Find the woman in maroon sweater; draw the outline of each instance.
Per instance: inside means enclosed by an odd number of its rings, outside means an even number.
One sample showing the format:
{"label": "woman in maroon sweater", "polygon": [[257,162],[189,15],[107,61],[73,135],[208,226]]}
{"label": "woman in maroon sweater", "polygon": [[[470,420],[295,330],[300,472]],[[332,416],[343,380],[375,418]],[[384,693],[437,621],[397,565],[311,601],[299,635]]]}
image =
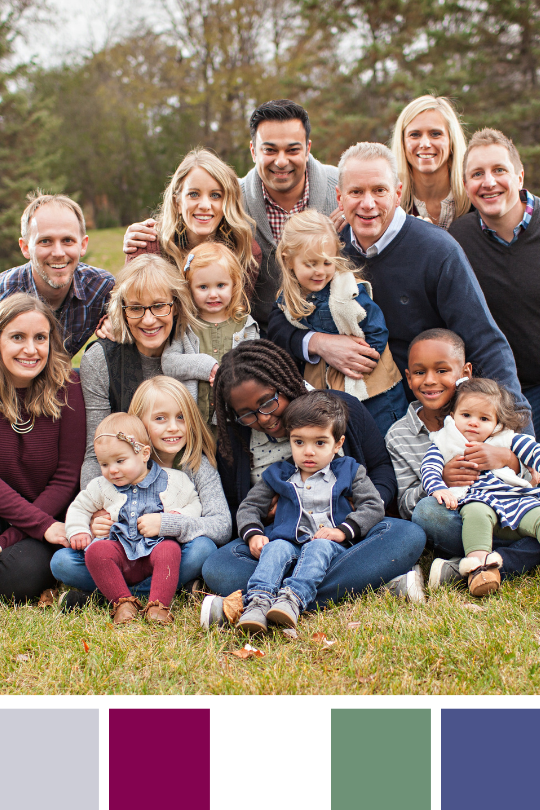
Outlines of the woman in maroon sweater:
{"label": "woman in maroon sweater", "polygon": [[63,521],[65,510],[79,490],[79,478],[85,447],[85,408],[79,381],[72,375],[69,357],[64,351],[55,318],[48,305],[24,293],[17,293],[0,303],[0,596],[21,600],[35,598],[56,584],[50,570],[50,559],[58,547],[67,545]]}

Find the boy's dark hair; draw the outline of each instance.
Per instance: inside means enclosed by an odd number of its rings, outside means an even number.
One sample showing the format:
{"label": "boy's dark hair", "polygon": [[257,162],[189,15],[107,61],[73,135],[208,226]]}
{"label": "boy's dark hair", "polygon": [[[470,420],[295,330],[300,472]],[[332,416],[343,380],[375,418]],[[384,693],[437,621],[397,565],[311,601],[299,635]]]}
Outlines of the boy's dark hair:
{"label": "boy's dark hair", "polygon": [[526,410],[516,410],[516,405],[514,397],[507,389],[501,386],[495,380],[484,378],[471,378],[458,386],[452,400],[447,407],[448,414],[455,412],[460,400],[469,395],[483,395],[489,397],[494,403],[498,422],[504,428],[519,432],[527,425],[530,415]]}
{"label": "boy's dark hair", "polygon": [[314,426],[324,428],[330,427],[335,441],[339,441],[346,431],[348,416],[348,407],[342,399],[327,391],[316,390],[291,402],[287,407],[282,417],[282,423],[288,433],[297,428]]}
{"label": "boy's dark hair", "polygon": [[462,338],[456,333],[450,330],[442,328],[434,328],[424,331],[415,337],[411,342],[408,348],[407,361],[409,360],[410,353],[413,346],[420,342],[431,340],[437,340],[446,342],[450,344],[454,350],[455,354],[460,357],[462,356],[465,364],[466,357],[465,344]]}
{"label": "boy's dark hair", "polygon": [[260,123],[264,121],[277,121],[300,120],[304,127],[306,134],[306,144],[308,143],[311,130],[311,127],[308,115],[305,109],[298,104],[288,99],[282,99],[268,101],[259,106],[252,114],[250,120],[250,133],[252,142],[255,145],[256,132]]}

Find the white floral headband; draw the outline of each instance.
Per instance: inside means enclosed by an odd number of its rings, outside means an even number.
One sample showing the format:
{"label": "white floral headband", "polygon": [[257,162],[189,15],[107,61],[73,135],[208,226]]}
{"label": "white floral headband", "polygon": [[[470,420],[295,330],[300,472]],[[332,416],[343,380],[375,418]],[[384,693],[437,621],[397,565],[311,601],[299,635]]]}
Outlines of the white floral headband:
{"label": "white floral headband", "polygon": [[120,431],[116,434],[108,433],[104,433],[100,434],[93,439],[95,443],[99,438],[104,437],[112,437],[125,442],[129,443],[132,447],[134,452],[137,454],[148,445],[142,443],[137,441],[134,436],[130,436]]}

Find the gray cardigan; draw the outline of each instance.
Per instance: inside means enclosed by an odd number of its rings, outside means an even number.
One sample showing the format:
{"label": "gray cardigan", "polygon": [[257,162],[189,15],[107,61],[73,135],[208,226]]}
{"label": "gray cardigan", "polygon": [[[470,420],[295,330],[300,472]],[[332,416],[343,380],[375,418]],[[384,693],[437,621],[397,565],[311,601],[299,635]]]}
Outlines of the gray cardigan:
{"label": "gray cardigan", "polygon": [[[260,270],[251,304],[252,314],[262,330],[266,331],[270,311],[275,301],[280,279],[280,271],[275,258],[276,245],[268,220],[262,188],[262,182],[255,167],[246,176],[240,180],[246,212],[256,221],[256,229],[255,238],[262,251],[262,258]],[[337,206],[336,189],[338,177],[338,171],[336,167],[322,164],[310,154],[307,167],[309,183],[309,206],[328,216]]]}

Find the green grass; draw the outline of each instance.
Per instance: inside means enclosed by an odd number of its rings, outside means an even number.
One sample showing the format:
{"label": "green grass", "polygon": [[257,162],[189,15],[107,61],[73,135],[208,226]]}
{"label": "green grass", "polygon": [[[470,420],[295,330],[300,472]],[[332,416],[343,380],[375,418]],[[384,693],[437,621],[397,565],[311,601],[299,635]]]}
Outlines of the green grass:
{"label": "green grass", "polygon": [[[180,595],[173,604],[174,624],[168,627],[152,628],[141,619],[129,626],[113,627],[107,609],[94,606],[65,616],[55,608],[43,611],[34,606],[0,605],[2,694],[463,694],[531,694],[540,691],[540,614],[538,608],[539,575],[528,575],[505,583],[497,596],[474,602],[465,591],[443,588],[430,596],[425,606],[412,606],[379,591],[300,618],[297,639],[288,640],[279,629],[251,643],[265,653],[264,657],[241,660],[229,653],[242,647],[247,638],[229,628],[204,632],[199,626],[199,602]],[[312,637],[321,631],[333,645],[326,646]],[[361,622],[359,627],[348,628],[349,622]]]}
{"label": "green grass", "polygon": [[[89,240],[89,245],[87,253],[83,258],[83,262],[108,271],[115,275],[124,266],[125,256],[122,249],[125,228],[116,228],[88,230]],[[73,368],[79,368],[81,359],[87,345],[94,341],[96,337],[91,337],[84,346],[72,359]]]}

